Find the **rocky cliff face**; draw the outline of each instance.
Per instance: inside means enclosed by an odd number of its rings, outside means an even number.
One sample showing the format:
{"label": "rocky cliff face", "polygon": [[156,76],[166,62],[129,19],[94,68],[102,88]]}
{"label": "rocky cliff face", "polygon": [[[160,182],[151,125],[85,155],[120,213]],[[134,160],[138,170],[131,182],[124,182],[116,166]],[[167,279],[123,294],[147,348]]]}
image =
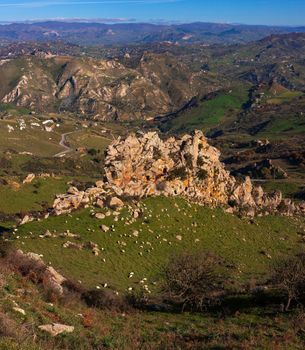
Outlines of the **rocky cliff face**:
{"label": "rocky cliff face", "polygon": [[180,139],[171,138],[162,141],[156,132],[148,133],[139,137],[132,135],[123,141],[119,140],[109,146],[106,157],[105,170],[107,181],[120,196],[141,197],[152,195],[184,195],[206,204],[217,205],[227,203],[234,186],[234,180],[219,161],[220,152],[208,144],[206,139],[201,132],[196,131],[193,136],[186,135]]}
{"label": "rocky cliff face", "polygon": [[140,198],[150,196],[181,196],[196,203],[212,206],[220,206],[231,212],[240,212],[244,215],[250,216],[277,213],[285,215],[305,214],[305,203],[297,205],[288,200],[282,198],[281,192],[276,192],[271,195],[267,195],[260,186],[254,186],[248,176],[241,184],[227,171],[219,160],[220,152],[208,144],[207,140],[201,131],[196,131],[191,135],[186,135],[181,138],[169,138],[163,141],[155,131],[139,135],[131,135],[124,140],[118,139],[111,144],[106,152],[105,167],[105,182],[99,181],[96,187],[81,192],[74,188],[70,190],[67,195],[59,196],[54,203],[54,209],[57,214],[68,212],[82,205],[87,205],[90,201],[94,201],[100,206],[107,206],[115,196],[122,198]]}
{"label": "rocky cliff face", "polygon": [[256,214],[268,214],[278,212],[288,215],[304,212],[305,204],[298,206],[288,200],[282,198],[281,192],[276,192],[271,195],[267,195],[260,186],[254,186],[248,176],[241,184],[227,171],[219,160],[220,152],[215,148],[209,145],[207,140],[201,131],[196,131],[191,135],[186,135],[179,139],[172,137],[166,140],[162,141],[156,132],[148,133],[138,137],[134,135],[129,136],[126,140],[118,140],[109,146],[106,156],[105,169],[107,182],[118,196],[141,197],[153,195],[178,196],[183,196],[197,203],[213,206],[222,206],[231,207],[230,211],[242,211],[246,214],[252,216]]}
{"label": "rocky cliff face", "polygon": [[205,85],[202,73],[192,73],[188,67],[176,62],[172,55],[145,53],[136,68],[129,68],[116,60],[97,60],[89,58],[53,57],[45,58],[26,56],[22,59],[10,60],[0,65],[0,102],[12,103],[38,111],[45,111],[56,112],[65,110],[87,115],[104,120],[114,120],[149,119],[159,115],[167,114],[180,108],[190,100]]}

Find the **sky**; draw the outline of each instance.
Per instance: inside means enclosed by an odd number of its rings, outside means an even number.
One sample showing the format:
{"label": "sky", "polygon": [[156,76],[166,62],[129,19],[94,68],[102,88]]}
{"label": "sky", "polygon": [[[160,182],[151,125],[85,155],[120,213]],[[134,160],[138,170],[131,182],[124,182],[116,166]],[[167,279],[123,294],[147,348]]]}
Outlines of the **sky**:
{"label": "sky", "polygon": [[132,21],[153,22],[164,21],[191,22],[196,21],[226,23],[261,24],[274,25],[305,25],[305,0],[0,0],[0,21],[17,21],[47,19],[67,19],[71,18],[98,19],[112,19],[112,21]]}

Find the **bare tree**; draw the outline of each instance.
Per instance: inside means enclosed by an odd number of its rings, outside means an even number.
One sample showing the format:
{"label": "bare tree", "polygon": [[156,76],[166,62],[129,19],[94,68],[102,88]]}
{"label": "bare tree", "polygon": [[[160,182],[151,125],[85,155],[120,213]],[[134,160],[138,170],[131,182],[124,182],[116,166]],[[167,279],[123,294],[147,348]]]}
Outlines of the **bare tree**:
{"label": "bare tree", "polygon": [[202,253],[192,254],[185,253],[171,260],[165,269],[164,274],[164,291],[167,299],[177,304],[181,304],[183,311],[187,306],[193,309],[202,310],[209,304],[217,302],[224,293],[224,289],[223,286],[228,276],[224,273],[223,262],[220,258],[208,253],[200,252]]}
{"label": "bare tree", "polygon": [[303,299],[305,296],[305,254],[302,254],[280,261],[274,265],[272,273],[272,281],[275,286],[283,290],[287,296],[287,300],[285,308],[286,311],[289,310],[292,301],[295,300],[295,301]]}

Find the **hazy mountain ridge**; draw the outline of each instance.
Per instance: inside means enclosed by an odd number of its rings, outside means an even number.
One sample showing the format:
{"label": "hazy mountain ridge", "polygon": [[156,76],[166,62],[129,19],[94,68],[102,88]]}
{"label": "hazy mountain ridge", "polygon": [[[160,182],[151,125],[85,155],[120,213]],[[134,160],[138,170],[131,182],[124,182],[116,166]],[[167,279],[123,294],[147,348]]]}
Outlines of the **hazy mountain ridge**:
{"label": "hazy mountain ridge", "polygon": [[0,27],[0,40],[11,41],[40,41],[61,40],[71,43],[87,45],[109,45],[139,43],[149,43],[166,41],[184,43],[204,43],[208,44],[221,43],[229,44],[236,43],[243,43],[260,39],[272,34],[279,34],[295,32],[305,32],[305,27],[290,27],[247,25],[237,24],[195,23],[172,25],[166,25],[143,23],[119,23],[115,24],[67,22],[45,21],[47,22],[23,23],[17,23],[2,25]]}

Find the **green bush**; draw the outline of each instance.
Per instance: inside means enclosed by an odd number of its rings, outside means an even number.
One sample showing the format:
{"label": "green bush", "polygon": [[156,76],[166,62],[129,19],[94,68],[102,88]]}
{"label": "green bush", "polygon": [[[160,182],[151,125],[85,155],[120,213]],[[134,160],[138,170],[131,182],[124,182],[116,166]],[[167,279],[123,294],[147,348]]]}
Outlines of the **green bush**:
{"label": "green bush", "polygon": [[187,172],[185,167],[184,166],[180,166],[182,167],[176,168],[170,171],[168,176],[168,180],[170,180],[170,181],[175,179],[178,178],[182,180],[185,180],[187,177]]}
{"label": "green bush", "polygon": [[199,180],[203,180],[207,178],[208,174],[206,170],[204,169],[199,169],[197,173],[197,176]]}

